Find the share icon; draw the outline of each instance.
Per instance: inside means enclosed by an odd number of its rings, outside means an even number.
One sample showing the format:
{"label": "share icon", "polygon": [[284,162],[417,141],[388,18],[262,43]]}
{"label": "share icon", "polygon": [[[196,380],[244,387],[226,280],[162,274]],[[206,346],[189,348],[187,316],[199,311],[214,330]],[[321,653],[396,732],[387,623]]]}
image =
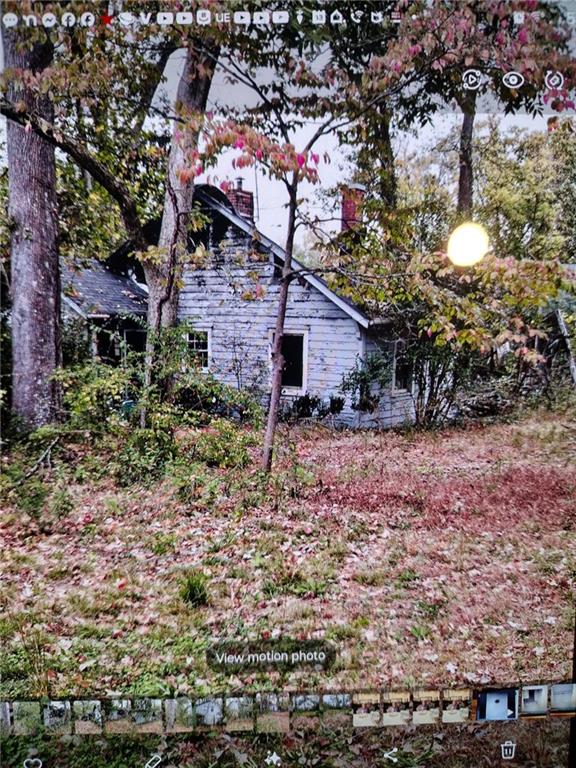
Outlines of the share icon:
{"label": "share icon", "polygon": [[391,761],[391,762],[396,763],[398,762],[398,758],[393,755],[398,752],[398,748],[396,747],[389,751],[384,753],[384,758]]}

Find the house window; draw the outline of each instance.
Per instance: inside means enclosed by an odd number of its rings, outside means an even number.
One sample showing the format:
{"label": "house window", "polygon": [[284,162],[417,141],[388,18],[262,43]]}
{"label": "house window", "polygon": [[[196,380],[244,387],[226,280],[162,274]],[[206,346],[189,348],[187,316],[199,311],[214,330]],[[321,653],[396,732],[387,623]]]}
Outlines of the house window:
{"label": "house window", "polygon": [[401,341],[395,342],[394,359],[393,388],[399,390],[412,391],[412,386],[413,373],[411,362],[407,354],[405,342]]}
{"label": "house window", "polygon": [[188,333],[188,348],[196,364],[203,370],[208,370],[210,362],[210,346],[209,331],[194,331]]}
{"label": "house window", "polygon": [[304,381],[304,336],[299,334],[285,334],[282,338],[282,355],[284,359],[284,364],[282,372],[282,386],[293,388],[302,389]]}
{"label": "house window", "polygon": [[144,352],[146,349],[146,330],[137,328],[135,329],[126,329],[123,331],[124,341],[124,346],[126,350],[132,350],[138,352]]}
{"label": "house window", "polygon": [[[306,390],[307,370],[307,332],[297,333],[285,332],[282,337],[282,354],[284,361],[281,384],[283,389],[294,392],[297,391],[302,393]],[[272,331],[271,336],[271,346],[274,342],[274,334]]]}

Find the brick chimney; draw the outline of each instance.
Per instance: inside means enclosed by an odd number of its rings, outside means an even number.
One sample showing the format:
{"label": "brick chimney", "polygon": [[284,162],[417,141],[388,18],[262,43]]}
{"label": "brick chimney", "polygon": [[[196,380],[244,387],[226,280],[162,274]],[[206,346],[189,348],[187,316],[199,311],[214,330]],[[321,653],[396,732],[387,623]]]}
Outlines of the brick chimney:
{"label": "brick chimney", "polygon": [[352,228],[361,221],[361,208],[364,200],[365,192],[365,187],[361,184],[350,184],[342,188],[341,207],[341,231],[343,232]]}
{"label": "brick chimney", "polygon": [[228,198],[239,215],[253,223],[254,223],[254,202],[253,193],[242,188],[243,180],[241,176],[236,179],[236,186],[228,191],[227,194]]}

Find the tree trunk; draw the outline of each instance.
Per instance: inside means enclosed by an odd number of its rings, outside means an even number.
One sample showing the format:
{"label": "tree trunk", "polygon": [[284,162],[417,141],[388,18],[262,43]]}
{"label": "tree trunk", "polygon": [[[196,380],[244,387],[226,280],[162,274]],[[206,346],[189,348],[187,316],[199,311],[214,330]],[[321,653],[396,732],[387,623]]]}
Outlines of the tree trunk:
{"label": "tree trunk", "polygon": [[378,145],[380,152],[380,194],[382,199],[386,204],[389,210],[395,210],[397,205],[397,181],[395,171],[395,161],[390,130],[390,126],[392,115],[384,104],[381,110],[382,116],[378,138]]}
{"label": "tree trunk", "polygon": [[395,160],[390,127],[393,116],[386,103],[382,102],[376,108],[378,114],[367,119],[365,124],[360,126],[358,138],[360,142],[357,164],[362,174],[368,176],[369,186],[384,204],[386,214],[396,209],[397,205],[397,181],[395,169]]}
{"label": "tree trunk", "polygon": [[[60,411],[60,388],[52,378],[61,361],[60,318],[60,286],[58,252],[58,218],[55,155],[53,146],[34,132],[8,120],[7,128],[8,186],[8,213],[11,223],[12,373],[13,377],[12,410],[27,426],[38,427],[57,419]],[[36,73],[50,65],[54,54],[51,43],[38,43],[30,50],[21,50],[22,42],[18,33],[3,27],[5,68],[22,68]],[[10,99],[24,103],[27,111],[32,111],[49,122],[53,123],[53,107],[48,96],[35,96],[28,87],[17,91],[11,86]]]}
{"label": "tree trunk", "polygon": [[296,174],[294,174],[289,189],[289,214],[287,236],[285,250],[285,259],[282,274],[272,353],[272,372],[271,393],[261,463],[262,469],[269,474],[272,465],[274,442],[277,425],[282,385],[282,373],[284,362],[282,354],[282,342],[292,268],[292,260],[296,220],[297,190],[297,183]]}
{"label": "tree trunk", "polygon": [[465,105],[460,138],[459,159],[458,200],[457,211],[462,218],[470,218],[472,214],[473,204],[473,149],[472,145],[475,114],[475,103]]}
{"label": "tree trunk", "polygon": [[[164,209],[158,246],[166,252],[166,259],[159,265],[146,265],[146,272],[149,290],[148,313],[148,326],[156,333],[163,327],[170,327],[175,324],[178,293],[178,279],[182,264],[182,258],[186,249],[188,228],[194,188],[192,177],[184,181],[180,176],[181,171],[190,166],[189,152],[196,148],[198,135],[196,131],[186,130],[176,123],[172,139],[168,161]],[[204,107],[208,90],[203,81],[197,74],[198,56],[192,48],[187,49],[185,65],[178,86],[176,109],[180,111],[195,111]]]}
{"label": "tree trunk", "polygon": [[[150,386],[158,336],[162,328],[176,326],[179,290],[187,244],[194,189],[193,177],[183,177],[180,172],[191,167],[189,155],[197,146],[199,132],[177,122],[172,139],[167,169],[165,202],[158,246],[166,253],[160,264],[143,263],[149,293],[147,318],[148,334],[146,351],[145,386]],[[204,112],[217,58],[217,50],[202,55],[191,45],[187,50],[184,68],[178,85],[176,109],[182,112],[184,117],[190,113]],[[141,425],[145,426],[146,416],[144,409],[141,413]]]}

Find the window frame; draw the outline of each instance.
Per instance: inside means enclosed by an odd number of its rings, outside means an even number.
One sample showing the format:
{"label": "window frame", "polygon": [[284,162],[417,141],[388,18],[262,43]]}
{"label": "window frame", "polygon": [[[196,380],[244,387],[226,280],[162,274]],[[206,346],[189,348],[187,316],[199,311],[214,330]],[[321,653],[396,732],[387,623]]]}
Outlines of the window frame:
{"label": "window frame", "polygon": [[[300,336],[303,338],[302,353],[302,387],[282,386],[281,394],[289,396],[302,396],[308,391],[308,357],[309,329],[299,329],[291,328],[289,329],[284,329],[283,336]],[[269,360],[270,378],[269,383],[271,388],[272,380],[272,354],[274,339],[275,329],[269,329]]]}
{"label": "window frame", "polygon": [[393,342],[393,359],[391,387],[393,393],[404,393],[413,394],[414,390],[414,379],[413,372],[411,369],[409,387],[399,387],[396,383],[396,369],[398,357],[398,351],[399,345],[405,348],[407,343],[402,339],[398,339]]}
{"label": "window frame", "polygon": [[[212,329],[208,327],[194,327],[192,331],[186,331],[185,337],[188,345],[190,344],[190,336],[194,334],[206,334],[206,344],[207,366],[201,366],[200,369],[203,373],[209,373],[212,362]],[[189,352],[192,352],[189,346],[188,347]]]}

